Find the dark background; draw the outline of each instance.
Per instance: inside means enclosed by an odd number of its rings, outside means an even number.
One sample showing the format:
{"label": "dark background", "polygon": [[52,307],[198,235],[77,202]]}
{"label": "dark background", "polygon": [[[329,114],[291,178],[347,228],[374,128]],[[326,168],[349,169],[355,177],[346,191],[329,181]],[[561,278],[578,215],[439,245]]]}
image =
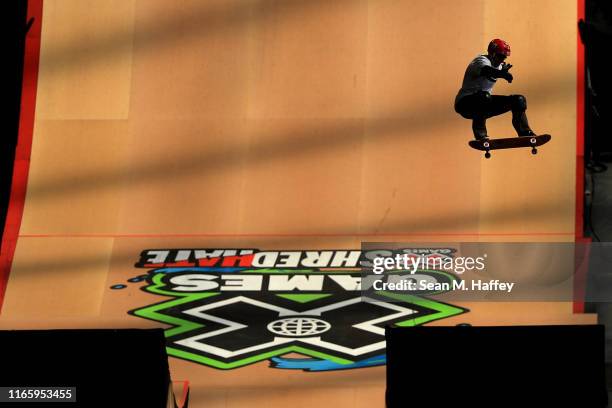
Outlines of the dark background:
{"label": "dark background", "polygon": [[2,110],[2,146],[0,153],[0,225],[4,227],[9,198],[18,132],[21,94],[21,82],[23,70],[23,66],[27,10],[27,0],[12,0],[0,2],[0,33],[2,40],[2,73],[0,99]]}
{"label": "dark background", "polygon": [[[608,61],[612,45],[612,2],[599,0],[586,0],[586,24],[580,24],[581,37],[585,45],[586,79],[586,109],[585,113],[586,127],[586,148],[591,151],[591,160],[595,162],[604,160],[608,161],[612,150],[612,140],[609,135],[610,129],[609,120],[612,116],[612,105],[610,96],[612,93],[611,66]],[[588,158],[586,150],[584,159]]]}

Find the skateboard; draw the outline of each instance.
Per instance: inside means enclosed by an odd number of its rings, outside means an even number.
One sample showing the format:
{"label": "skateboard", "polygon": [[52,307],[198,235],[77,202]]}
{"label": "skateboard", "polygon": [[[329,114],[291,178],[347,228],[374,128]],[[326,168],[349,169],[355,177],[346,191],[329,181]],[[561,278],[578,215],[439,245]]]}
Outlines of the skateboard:
{"label": "skateboard", "polygon": [[551,140],[551,135],[547,134],[542,134],[544,135],[515,137],[509,138],[491,139],[480,141],[473,140],[469,141],[469,146],[477,150],[485,151],[485,158],[490,158],[491,156],[490,150],[506,149],[513,148],[528,147],[532,147],[531,154],[537,154],[537,146],[543,145]]}

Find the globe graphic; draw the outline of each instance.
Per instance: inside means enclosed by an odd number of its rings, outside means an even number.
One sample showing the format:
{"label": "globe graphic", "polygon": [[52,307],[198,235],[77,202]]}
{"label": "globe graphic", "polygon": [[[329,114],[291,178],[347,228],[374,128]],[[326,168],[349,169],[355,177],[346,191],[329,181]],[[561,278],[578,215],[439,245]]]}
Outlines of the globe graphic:
{"label": "globe graphic", "polygon": [[278,335],[286,337],[293,337],[316,336],[328,331],[331,327],[329,323],[320,319],[306,316],[297,316],[295,317],[284,318],[272,322],[268,324],[267,329],[271,332]]}

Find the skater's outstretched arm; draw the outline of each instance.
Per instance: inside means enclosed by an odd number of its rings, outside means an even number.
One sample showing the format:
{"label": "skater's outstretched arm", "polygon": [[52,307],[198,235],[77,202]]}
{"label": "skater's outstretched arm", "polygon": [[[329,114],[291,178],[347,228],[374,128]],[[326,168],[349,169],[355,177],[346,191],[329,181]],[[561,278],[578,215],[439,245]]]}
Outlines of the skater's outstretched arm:
{"label": "skater's outstretched arm", "polygon": [[509,64],[504,64],[501,69],[496,69],[490,66],[483,66],[480,71],[480,75],[490,78],[502,78],[506,80],[511,83],[514,77],[507,71],[513,66]]}

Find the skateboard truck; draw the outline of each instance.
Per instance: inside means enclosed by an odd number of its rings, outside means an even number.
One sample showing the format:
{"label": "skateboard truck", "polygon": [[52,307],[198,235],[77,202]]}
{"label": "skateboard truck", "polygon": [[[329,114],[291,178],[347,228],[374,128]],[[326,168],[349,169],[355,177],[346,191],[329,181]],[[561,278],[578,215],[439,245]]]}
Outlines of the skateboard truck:
{"label": "skateboard truck", "polygon": [[537,154],[537,150],[536,145],[537,141],[536,138],[532,137],[530,140],[530,144],[532,147],[531,153],[534,155]]}
{"label": "skateboard truck", "polygon": [[485,158],[489,159],[491,157],[490,148],[490,143],[487,141],[486,140],[483,144],[483,146],[485,149]]}

